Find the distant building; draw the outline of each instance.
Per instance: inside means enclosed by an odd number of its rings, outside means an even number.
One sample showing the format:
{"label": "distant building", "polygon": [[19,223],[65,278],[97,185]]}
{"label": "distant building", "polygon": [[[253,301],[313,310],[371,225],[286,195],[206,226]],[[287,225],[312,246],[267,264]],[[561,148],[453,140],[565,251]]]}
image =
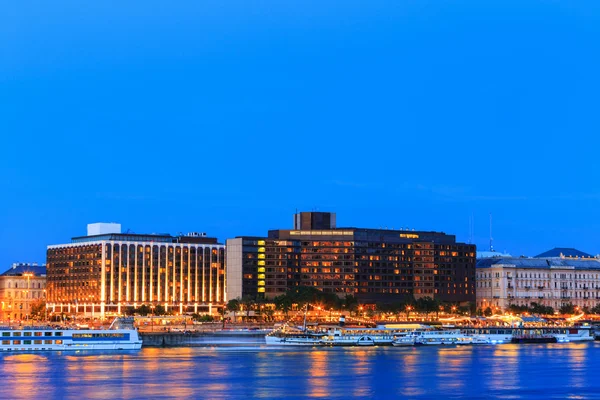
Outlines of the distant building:
{"label": "distant building", "polygon": [[476,256],[477,254],[477,259],[488,258],[513,257],[508,253],[504,253],[495,251],[477,251]]}
{"label": "distant building", "polygon": [[0,319],[5,320],[23,320],[31,317],[31,307],[34,302],[44,302],[46,291],[46,267],[35,264],[23,263],[12,264],[12,267],[0,275],[0,303],[1,301]]}
{"label": "distant building", "polygon": [[582,259],[553,257],[535,258],[489,258],[477,260],[477,308],[497,307],[505,310],[510,304],[521,305],[529,305],[534,302],[543,305],[552,307],[557,310],[563,305],[570,303],[580,307],[593,307],[600,302],[600,260],[593,258]]}
{"label": "distant building", "polygon": [[429,296],[444,301],[462,302],[475,301],[475,246],[456,242],[455,236],[439,232],[404,230],[349,228],[337,228],[335,214],[322,212],[295,213],[293,230],[271,230],[266,237],[245,236],[227,240],[227,277],[228,297],[261,296],[272,298],[298,286],[308,286],[340,296],[355,295],[362,303],[392,302],[408,298]]}
{"label": "distant building", "polygon": [[212,312],[215,305],[222,306],[226,299],[225,290],[225,246],[218,243],[216,238],[206,237],[205,233],[192,233],[185,235],[120,233],[120,224],[100,224],[88,224],[88,236],[72,238],[72,243],[48,246],[47,253],[48,287],[48,305],[53,312],[85,314],[89,316],[102,316],[121,313],[124,307],[138,307],[143,304],[154,307],[159,305],[179,313],[190,312]]}
{"label": "distant building", "polygon": [[555,248],[535,256],[535,258],[556,258],[554,257],[563,258],[594,258],[594,256],[579,250],[572,248]]}

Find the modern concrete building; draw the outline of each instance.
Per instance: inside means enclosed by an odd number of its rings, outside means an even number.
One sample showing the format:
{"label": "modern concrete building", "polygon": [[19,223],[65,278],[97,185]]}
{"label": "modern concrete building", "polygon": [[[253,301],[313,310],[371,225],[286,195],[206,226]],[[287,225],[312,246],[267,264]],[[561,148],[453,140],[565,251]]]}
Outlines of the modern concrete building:
{"label": "modern concrete building", "polygon": [[45,300],[46,288],[46,267],[35,264],[21,263],[13,264],[9,270],[0,275],[0,300],[1,304],[0,317],[3,321],[12,320],[23,320],[31,317],[32,305],[38,302],[42,305]]}
{"label": "modern concrete building", "polygon": [[120,233],[120,224],[89,224],[87,236],[72,238],[72,243],[48,246],[47,252],[48,304],[52,312],[74,313],[103,317],[108,314],[120,314],[124,307],[138,307],[143,304],[153,307],[160,305],[177,313],[196,312],[213,312],[214,306],[222,306],[226,300],[225,287],[225,246],[218,243],[216,238],[207,237],[205,233],[190,233],[186,235]]}
{"label": "modern concrete building", "polygon": [[227,240],[227,273],[228,293],[229,299],[248,295],[272,298],[298,286],[310,286],[328,293],[355,295],[361,302],[368,303],[401,301],[409,297],[422,297],[429,296],[443,301],[462,302],[475,301],[475,246],[456,242],[454,236],[439,232],[383,229],[345,228],[336,228],[336,216],[331,213],[313,212],[295,214],[293,230],[271,230],[266,237],[239,237]]}
{"label": "modern concrete building", "polygon": [[477,307],[484,309],[488,307],[497,307],[504,310],[512,304],[519,305],[529,305],[533,302],[558,309],[563,305],[571,303],[576,306],[582,307],[586,306],[591,308],[600,302],[600,260],[595,258],[542,257],[544,258],[490,258],[477,260]]}

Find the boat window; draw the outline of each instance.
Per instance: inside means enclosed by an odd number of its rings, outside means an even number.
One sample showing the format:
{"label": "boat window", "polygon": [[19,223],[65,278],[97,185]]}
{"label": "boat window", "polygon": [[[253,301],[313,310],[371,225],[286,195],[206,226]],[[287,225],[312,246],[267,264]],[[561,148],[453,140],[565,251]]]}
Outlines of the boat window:
{"label": "boat window", "polygon": [[2,345],[10,345],[10,340],[3,340],[2,343]]}
{"label": "boat window", "polygon": [[6,336],[4,337],[8,336],[11,336],[10,332],[2,332],[2,336]]}
{"label": "boat window", "polygon": [[32,341],[30,340],[24,340],[24,344],[29,345],[31,345]]}
{"label": "boat window", "polygon": [[21,344],[21,340],[15,340],[14,339],[13,344],[18,345],[19,345]]}
{"label": "boat window", "polygon": [[55,344],[56,343],[58,345],[62,345],[63,343],[63,341],[61,340],[56,340]]}
{"label": "boat window", "polygon": [[32,336],[32,332],[24,332],[24,336],[28,337]]}
{"label": "boat window", "polygon": [[34,335],[35,336],[37,337],[42,336],[42,332],[35,332]]}
{"label": "boat window", "polygon": [[55,336],[63,336],[63,332],[55,332]]}
{"label": "boat window", "polygon": [[44,332],[44,336],[52,336],[52,332]]}
{"label": "boat window", "polygon": [[34,340],[34,344],[42,344],[42,340]]}
{"label": "boat window", "polygon": [[21,336],[21,332],[13,332],[13,336]]}
{"label": "boat window", "polygon": [[44,344],[52,344],[52,340],[44,340]]}

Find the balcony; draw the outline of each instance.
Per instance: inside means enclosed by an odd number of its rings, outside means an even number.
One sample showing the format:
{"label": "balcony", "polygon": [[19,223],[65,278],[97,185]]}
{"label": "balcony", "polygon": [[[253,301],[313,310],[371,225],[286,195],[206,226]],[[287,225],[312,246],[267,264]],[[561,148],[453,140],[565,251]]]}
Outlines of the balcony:
{"label": "balcony", "polygon": [[585,285],[581,287],[583,288],[581,289],[586,289],[586,290],[590,288],[586,285]]}
{"label": "balcony", "polygon": [[494,299],[500,299],[500,296],[493,296]]}
{"label": "balcony", "polygon": [[509,280],[512,280],[512,277],[511,276],[507,276],[508,281]]}
{"label": "balcony", "polygon": [[560,298],[563,299],[570,299],[571,297],[572,296],[563,295],[562,294]]}
{"label": "balcony", "polygon": [[[508,294],[507,298],[508,297],[510,299],[514,298],[515,296],[511,294]],[[600,297],[598,297],[599,298],[600,300]]]}
{"label": "balcony", "polygon": [[538,299],[544,299],[544,296],[538,296]]}
{"label": "balcony", "polygon": [[589,297],[588,296],[584,296],[583,299],[589,299]]}
{"label": "balcony", "polygon": [[530,299],[532,297],[528,295],[523,298],[527,299]]}
{"label": "balcony", "polygon": [[524,286],[524,288],[528,290],[531,289],[531,286]]}
{"label": "balcony", "polygon": [[512,289],[515,287],[513,285],[509,284],[508,283],[508,287],[507,285],[508,289]]}
{"label": "balcony", "polygon": [[537,288],[541,290],[545,289],[545,286],[537,286]]}

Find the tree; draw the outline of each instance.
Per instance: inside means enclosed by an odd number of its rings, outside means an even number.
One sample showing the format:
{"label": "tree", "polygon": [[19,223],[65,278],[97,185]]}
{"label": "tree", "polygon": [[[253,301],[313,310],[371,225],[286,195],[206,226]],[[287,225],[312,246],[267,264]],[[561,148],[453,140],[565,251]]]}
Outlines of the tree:
{"label": "tree", "polygon": [[571,303],[566,303],[568,304],[564,304],[560,307],[559,312],[562,314],[575,314],[575,306]]}
{"label": "tree", "polygon": [[141,305],[141,306],[137,308],[136,313],[140,315],[141,316],[146,316],[151,313],[152,310],[151,309],[148,305],[144,304]]}
{"label": "tree", "polygon": [[163,305],[157,305],[154,310],[154,314],[158,316],[161,316],[166,314],[166,311]]}
{"label": "tree", "polygon": [[237,298],[229,301],[226,306],[228,311],[233,312],[233,317],[234,323],[236,319],[236,315],[235,313],[240,310],[240,303],[238,299]]}
{"label": "tree", "polygon": [[355,311],[358,307],[359,303],[356,297],[352,295],[346,294],[346,295],[343,302],[343,307],[349,311]]}
{"label": "tree", "polygon": [[45,317],[46,313],[46,305],[45,301],[41,299],[37,299],[31,303],[31,317],[34,318],[41,319]]}
{"label": "tree", "polygon": [[483,312],[486,317],[492,316],[493,313],[491,308],[488,306]]}
{"label": "tree", "polygon": [[274,305],[275,303],[275,308],[278,310],[283,311],[287,318],[290,309],[291,309],[292,305],[292,301],[290,297],[286,294],[282,294],[284,295],[276,296],[273,300]]}
{"label": "tree", "polygon": [[253,309],[256,302],[255,298],[249,295],[244,295],[240,301],[246,311],[246,320],[248,320],[250,315],[250,311]]}
{"label": "tree", "polygon": [[600,314],[600,303],[598,304],[591,309],[591,312],[595,314]]}
{"label": "tree", "polygon": [[133,306],[127,306],[123,308],[122,312],[124,315],[131,316],[135,314],[136,310]]}

